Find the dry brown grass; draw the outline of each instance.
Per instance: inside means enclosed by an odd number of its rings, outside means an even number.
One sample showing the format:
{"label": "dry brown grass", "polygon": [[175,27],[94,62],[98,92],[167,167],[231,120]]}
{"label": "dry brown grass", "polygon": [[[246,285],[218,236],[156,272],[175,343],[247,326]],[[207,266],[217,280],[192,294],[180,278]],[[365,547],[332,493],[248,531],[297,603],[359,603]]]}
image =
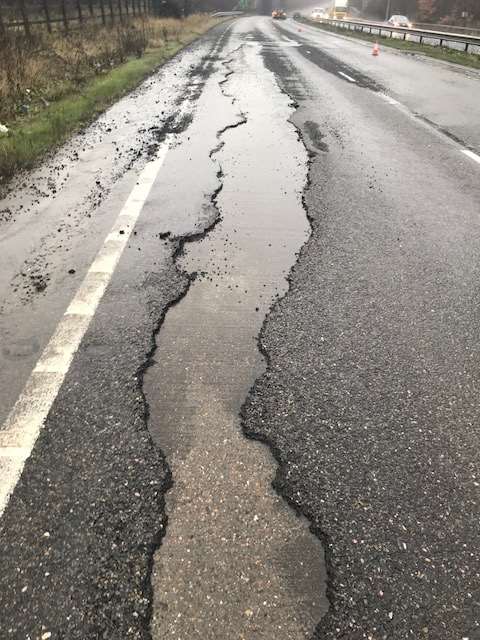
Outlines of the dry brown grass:
{"label": "dry brown grass", "polygon": [[0,123],[8,123],[20,116],[37,112],[52,102],[79,89],[92,78],[107,73],[113,68],[133,57],[141,57],[147,49],[161,48],[169,43],[183,40],[185,35],[204,32],[206,21],[216,22],[205,15],[193,15],[183,20],[168,18],[136,18],[127,24],[110,27],[93,26],[67,34],[58,33],[50,34],[43,30],[34,33],[32,41],[28,41],[21,33],[11,33],[0,42]]}
{"label": "dry brown grass", "polygon": [[84,126],[116,100],[132,89],[161,64],[173,56],[180,49],[220,21],[205,15],[197,15],[183,20],[169,19],[136,20],[127,25],[111,29],[95,28],[65,36],[39,33],[31,43],[18,36],[10,38],[0,46],[0,123],[6,123],[9,128],[8,134],[0,133],[0,185],[19,169],[32,166],[44,154],[66,139],[80,126]]}

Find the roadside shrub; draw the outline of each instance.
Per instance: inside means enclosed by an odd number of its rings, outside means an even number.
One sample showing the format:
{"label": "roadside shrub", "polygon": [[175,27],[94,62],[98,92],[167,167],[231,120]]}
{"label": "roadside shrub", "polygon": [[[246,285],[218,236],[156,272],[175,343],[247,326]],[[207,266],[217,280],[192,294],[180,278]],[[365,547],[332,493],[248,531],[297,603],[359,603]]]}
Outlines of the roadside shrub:
{"label": "roadside shrub", "polygon": [[[105,72],[131,57],[141,58],[149,45],[149,23],[153,25],[159,20],[153,19],[135,18],[126,23],[109,27],[98,25],[89,25],[80,30],[74,31],[67,34],[59,31],[49,34],[44,28],[34,31],[30,40],[20,33],[12,30],[0,39],[0,123],[11,120],[18,115],[26,115],[31,112],[42,108],[49,102],[63,96],[72,89],[78,88],[92,77]],[[152,32],[156,33],[158,27],[152,26]],[[165,44],[166,39],[161,39],[161,44]]]}
{"label": "roadside shrub", "polygon": [[134,55],[138,58],[142,57],[148,44],[146,30],[143,23],[139,21],[136,23],[131,23],[124,25],[118,25],[116,33],[118,46],[117,50],[121,61],[123,61],[130,56]]}

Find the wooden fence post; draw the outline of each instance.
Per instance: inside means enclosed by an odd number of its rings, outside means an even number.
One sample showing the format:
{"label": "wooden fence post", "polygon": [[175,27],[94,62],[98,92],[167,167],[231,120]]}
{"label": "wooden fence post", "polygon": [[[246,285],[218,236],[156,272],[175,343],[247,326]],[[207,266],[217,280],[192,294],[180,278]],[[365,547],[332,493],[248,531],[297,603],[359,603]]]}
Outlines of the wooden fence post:
{"label": "wooden fence post", "polygon": [[52,28],[50,16],[49,5],[49,0],[43,0],[43,8],[45,16],[47,27],[49,33],[52,33]]}
{"label": "wooden fence post", "polygon": [[65,30],[68,34],[69,29],[69,25],[67,11],[66,4],[66,0],[61,0],[61,4],[62,16],[65,29]]}
{"label": "wooden fence post", "polygon": [[119,18],[121,23],[123,23],[123,16],[121,0],[118,0],[118,4]]}
{"label": "wooden fence post", "polygon": [[83,17],[81,4],[81,0],[77,0],[76,5],[77,3],[77,9],[78,17],[80,25],[84,24],[83,23]]}
{"label": "wooden fence post", "polygon": [[29,19],[27,10],[26,9],[24,0],[19,0],[19,4],[22,17],[25,34],[28,39],[31,40],[31,32]]}
{"label": "wooden fence post", "polygon": [[127,18],[128,21],[129,11],[129,4],[128,0],[125,0],[125,11]]}
{"label": "wooden fence post", "polygon": [[0,37],[4,37],[6,34],[6,29],[4,23],[1,6],[0,9]]}
{"label": "wooden fence post", "polygon": [[104,26],[106,25],[106,17],[105,13],[104,0],[99,0],[100,4],[101,15],[103,27]]}
{"label": "wooden fence post", "polygon": [[96,17],[95,16],[94,8],[92,0],[88,0],[88,6],[91,19],[92,18]]}

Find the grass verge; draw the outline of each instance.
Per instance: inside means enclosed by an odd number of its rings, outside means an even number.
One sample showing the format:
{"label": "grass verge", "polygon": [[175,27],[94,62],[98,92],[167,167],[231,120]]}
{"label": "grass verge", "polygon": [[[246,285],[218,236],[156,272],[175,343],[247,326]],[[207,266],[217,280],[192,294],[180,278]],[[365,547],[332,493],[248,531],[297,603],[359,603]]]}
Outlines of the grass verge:
{"label": "grass verge", "polygon": [[304,19],[300,21],[323,30],[343,35],[355,39],[360,39],[372,42],[380,42],[384,45],[392,48],[414,54],[422,54],[437,59],[477,69],[480,69],[480,56],[475,54],[469,54],[442,47],[425,44],[420,45],[419,43],[364,33],[359,31],[355,32],[351,32],[345,29]]}
{"label": "grass verge", "polygon": [[19,169],[32,167],[39,158],[66,140],[77,130],[89,123],[117,100],[137,86],[156,69],[182,49],[220,21],[205,15],[202,20],[197,16],[194,24],[178,30],[174,38],[148,48],[141,57],[131,56],[124,62],[103,74],[86,80],[77,87],[73,87],[64,95],[63,89],[60,97],[27,115],[15,117],[6,122],[10,133],[0,136],[0,182],[11,177]]}

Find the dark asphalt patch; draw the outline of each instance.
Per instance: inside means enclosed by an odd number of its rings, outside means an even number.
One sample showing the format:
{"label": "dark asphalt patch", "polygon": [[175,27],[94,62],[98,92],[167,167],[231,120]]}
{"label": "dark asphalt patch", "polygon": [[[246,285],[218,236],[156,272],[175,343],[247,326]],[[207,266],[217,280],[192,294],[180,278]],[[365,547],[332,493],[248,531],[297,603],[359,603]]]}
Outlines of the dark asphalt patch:
{"label": "dark asphalt patch", "polygon": [[342,72],[353,78],[356,82],[357,86],[379,92],[386,92],[382,85],[372,79],[355,68],[342,62],[322,49],[316,47],[312,42],[276,25],[274,26],[284,35],[296,41],[301,44],[297,49],[301,55],[312,62],[325,71],[335,75],[346,82],[350,83],[347,79],[338,74]]}
{"label": "dark asphalt patch", "polygon": [[344,73],[353,78],[356,82],[357,86],[379,92],[385,91],[381,85],[356,69],[342,62],[330,55],[310,44],[298,47],[298,51],[305,57],[322,69],[337,76],[341,79],[350,84],[349,80],[340,75],[340,72]]}
{"label": "dark asphalt patch", "polygon": [[321,131],[318,123],[308,120],[304,124],[305,131],[313,147],[320,151],[327,152],[328,150],[328,145],[324,141],[325,135]]}
{"label": "dark asphalt patch", "polygon": [[282,49],[278,44],[278,42],[265,36],[258,28],[254,33],[256,41],[261,42],[262,46],[261,54],[266,68],[274,73],[281,89],[287,93],[289,97],[298,101],[308,96],[308,89],[306,84],[296,70]]}
{"label": "dark asphalt patch", "polygon": [[176,104],[181,105],[188,94],[191,99],[196,100],[200,97],[206,82],[214,70],[215,65],[218,61],[218,57],[214,53],[220,46],[225,47],[228,43],[230,36],[230,30],[223,24],[223,34],[215,41],[209,54],[203,57],[197,65],[192,65],[187,75],[191,80],[190,84],[184,96],[179,96]]}

